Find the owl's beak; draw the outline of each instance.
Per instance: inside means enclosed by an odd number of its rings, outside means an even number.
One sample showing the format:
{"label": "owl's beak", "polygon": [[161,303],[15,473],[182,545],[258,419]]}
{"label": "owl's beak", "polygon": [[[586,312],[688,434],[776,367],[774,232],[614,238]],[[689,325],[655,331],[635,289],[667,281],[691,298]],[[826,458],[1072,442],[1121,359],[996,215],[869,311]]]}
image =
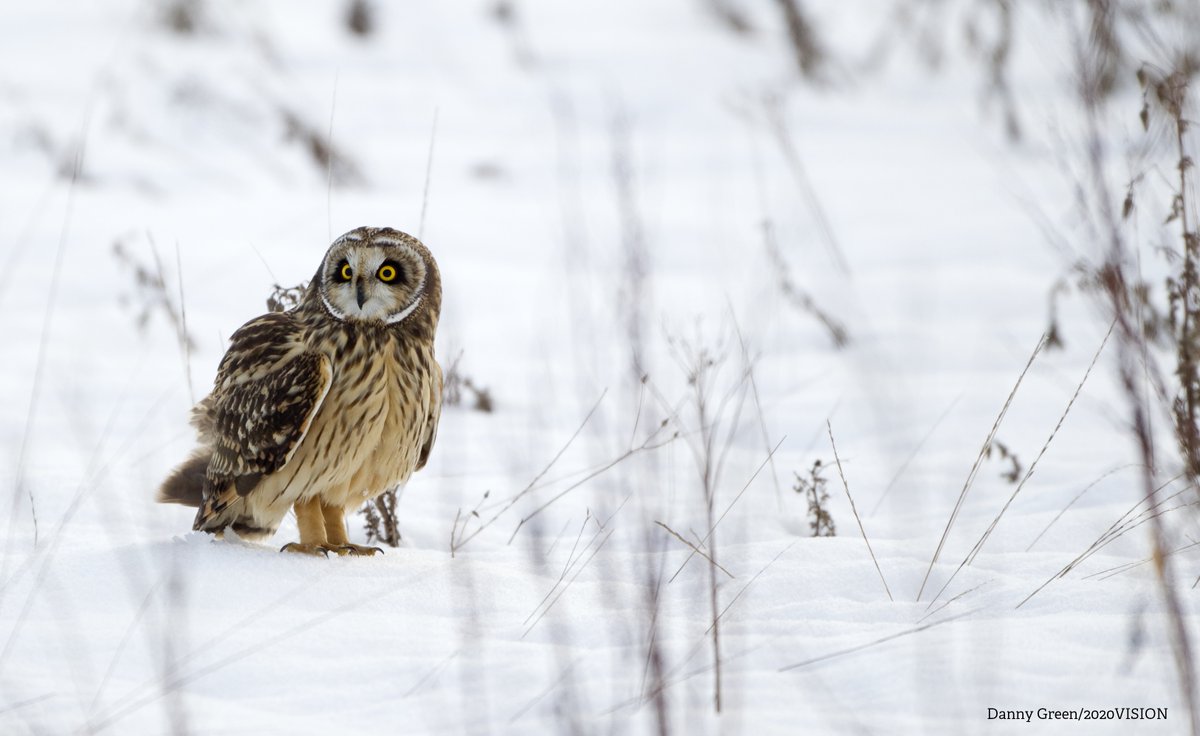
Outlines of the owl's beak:
{"label": "owl's beak", "polygon": [[363,281],[358,281],[356,284],[356,297],[357,303],[360,309],[360,311],[368,298],[365,292]]}

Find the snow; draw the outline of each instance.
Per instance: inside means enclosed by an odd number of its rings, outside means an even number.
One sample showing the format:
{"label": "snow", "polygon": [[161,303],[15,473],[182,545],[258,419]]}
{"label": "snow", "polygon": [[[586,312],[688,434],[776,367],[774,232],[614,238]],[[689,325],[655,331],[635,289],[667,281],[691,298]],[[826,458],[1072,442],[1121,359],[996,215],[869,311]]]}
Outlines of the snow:
{"label": "snow", "polygon": [[[1109,352],[1104,352],[1058,432],[972,565],[958,567],[1014,491],[1000,457],[985,458],[918,601],[933,553],[985,440],[1046,325],[1049,292],[1073,263],[1047,242],[1031,206],[1074,233],[1072,190],[1053,141],[1068,124],[1060,48],[1023,48],[1014,85],[1029,91],[1026,142],[1012,146],[979,102],[978,81],[967,68],[932,74],[902,52],[881,73],[839,88],[800,84],[774,9],[751,8],[756,35],[737,37],[696,2],[518,2],[507,26],[488,2],[378,6],[378,31],[363,41],[345,31],[342,2],[204,2],[197,33],[181,37],[160,22],[161,3],[8,3],[0,13],[0,328],[6,340],[0,373],[0,733],[436,733],[657,732],[656,681],[670,733],[1130,733],[1128,722],[989,721],[988,709],[1169,708],[1167,720],[1139,722],[1138,733],[1187,732],[1165,614],[1143,524],[1126,532],[1028,599],[1140,502],[1141,487]],[[447,406],[430,463],[406,487],[399,506],[405,545],[373,559],[308,559],[275,551],[297,535],[292,519],[263,546],[190,532],[191,510],[152,504],[156,486],[193,445],[186,412],[210,384],[228,335],[262,310],[270,288],[310,278],[331,238],[364,223],[418,232],[438,259],[445,286],[437,355],[493,394],[495,413]],[[1067,347],[1038,355],[996,434],[1028,469],[1066,408],[1109,327],[1078,294],[1058,300]],[[709,566],[655,521],[694,541],[709,529],[694,447],[710,425],[721,462],[715,483],[716,540],[722,710],[715,714]],[[184,349],[160,307],[138,328],[146,293],[112,251],[115,242],[150,270],[159,260],[170,300],[183,302],[195,349]],[[817,321],[788,303],[763,237],[768,221],[792,281],[849,328],[851,345],[839,351]],[[790,485],[821,458],[838,537],[809,538],[804,499]],[[870,3],[816,3],[822,22],[848,46],[870,46]],[[351,161],[360,177],[332,178],[285,123],[289,114]],[[837,241],[829,244],[769,120],[773,103]],[[714,353],[708,421],[696,415],[688,354]],[[1190,627],[1195,550],[1174,555]],[[858,529],[830,447],[829,427],[879,571]],[[458,513],[483,532],[450,554]],[[644,385],[633,369],[630,318],[638,315]],[[640,246],[645,274],[638,291],[625,263]],[[1195,516],[1179,509],[1170,522],[1194,533]]]}

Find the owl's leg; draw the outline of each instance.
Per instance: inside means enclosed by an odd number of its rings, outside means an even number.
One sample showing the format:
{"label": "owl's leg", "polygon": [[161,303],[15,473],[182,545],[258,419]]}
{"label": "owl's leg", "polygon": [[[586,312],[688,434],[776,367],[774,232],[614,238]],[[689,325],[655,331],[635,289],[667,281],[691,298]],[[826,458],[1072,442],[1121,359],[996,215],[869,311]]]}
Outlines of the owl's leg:
{"label": "owl's leg", "polygon": [[329,551],[338,551],[338,546],[329,543],[326,536],[326,528],[319,498],[314,497],[306,501],[297,502],[294,506],[295,513],[300,534],[300,542],[284,545],[280,551],[328,556]]}
{"label": "owl's leg", "polygon": [[343,507],[321,504],[321,510],[324,521],[324,531],[327,541],[339,555],[372,556],[378,553],[383,555],[383,550],[378,547],[368,547],[350,543],[346,531]]}

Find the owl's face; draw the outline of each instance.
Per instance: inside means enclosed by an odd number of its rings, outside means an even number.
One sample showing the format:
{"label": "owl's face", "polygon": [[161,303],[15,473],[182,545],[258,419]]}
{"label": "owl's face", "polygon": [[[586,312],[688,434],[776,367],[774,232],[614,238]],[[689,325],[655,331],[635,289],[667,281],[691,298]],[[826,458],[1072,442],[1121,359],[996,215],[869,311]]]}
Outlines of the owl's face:
{"label": "owl's face", "polygon": [[337,239],[327,252],[317,278],[319,295],[327,310],[337,319],[349,322],[378,322],[395,325],[414,314],[427,301],[428,293],[436,282],[435,267],[427,249],[415,238],[399,231],[386,228],[358,228]]}

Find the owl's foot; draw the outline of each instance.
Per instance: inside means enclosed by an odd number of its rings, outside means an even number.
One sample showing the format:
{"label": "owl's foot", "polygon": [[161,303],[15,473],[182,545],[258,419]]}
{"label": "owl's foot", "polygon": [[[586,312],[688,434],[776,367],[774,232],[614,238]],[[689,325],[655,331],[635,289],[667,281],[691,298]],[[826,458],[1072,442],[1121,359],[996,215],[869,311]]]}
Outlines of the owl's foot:
{"label": "owl's foot", "polygon": [[381,547],[371,547],[358,545],[350,543],[346,543],[333,549],[340,555],[363,556],[373,556],[377,553],[381,555],[385,553]]}
{"label": "owl's foot", "polygon": [[324,543],[289,543],[280,548],[280,552],[288,552],[301,554],[328,556],[331,551],[338,552],[338,554],[345,554],[339,551],[337,546]]}
{"label": "owl's foot", "polygon": [[328,557],[331,551],[340,556],[373,556],[377,554],[385,554],[381,548],[364,546],[348,543],[337,545],[325,543],[289,543],[280,548],[280,552],[286,552]]}

